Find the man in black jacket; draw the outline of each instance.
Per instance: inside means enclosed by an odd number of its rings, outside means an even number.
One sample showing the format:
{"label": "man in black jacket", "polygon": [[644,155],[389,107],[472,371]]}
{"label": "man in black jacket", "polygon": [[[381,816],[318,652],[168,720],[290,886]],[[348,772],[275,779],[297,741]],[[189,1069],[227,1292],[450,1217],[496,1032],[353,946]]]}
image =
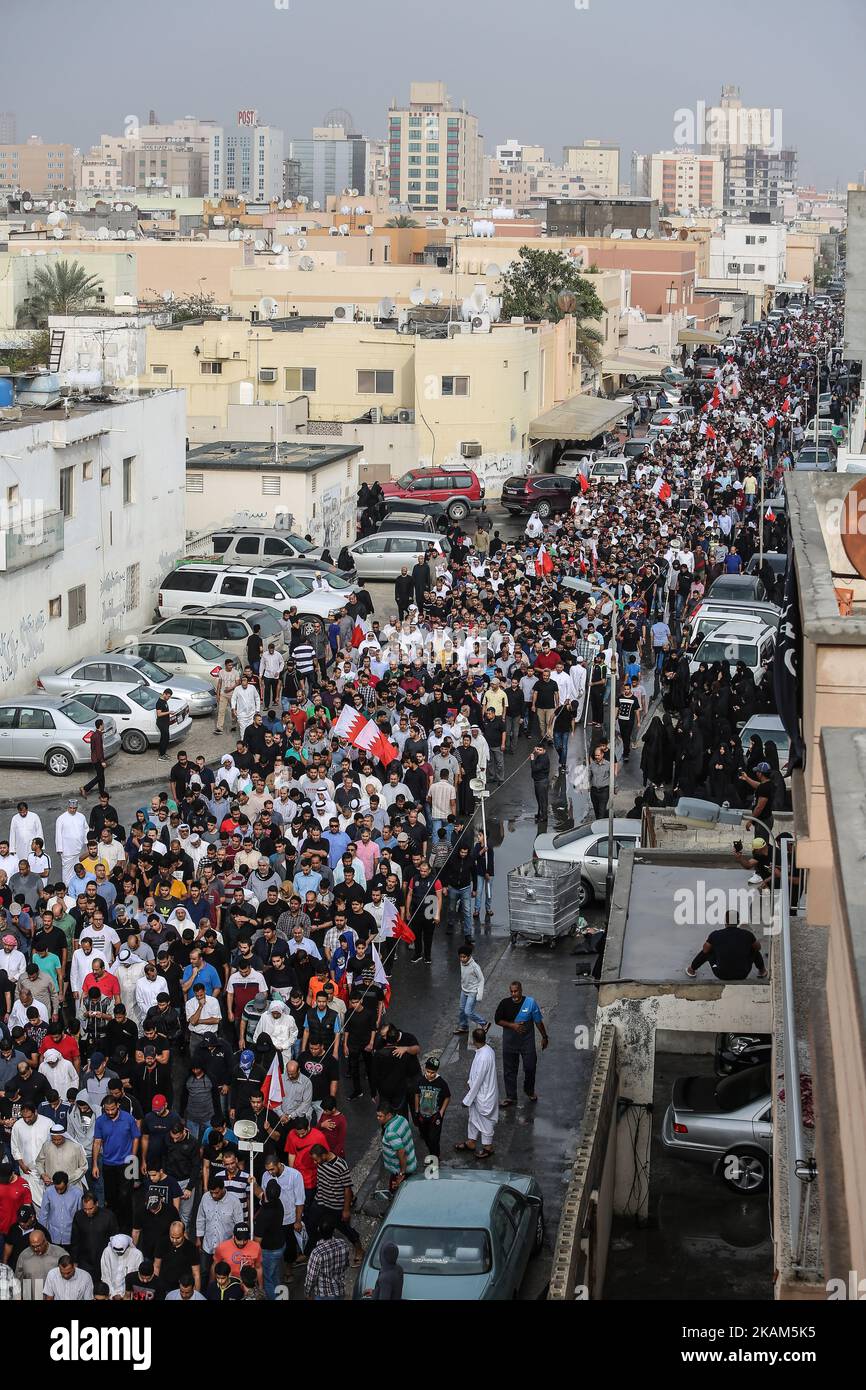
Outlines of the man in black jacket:
{"label": "man in black jacket", "polygon": [[395,582],[395,599],[400,620],[404,619],[410,606],[414,600],[415,590],[414,580],[408,571],[408,566],[401,566],[401,571]]}
{"label": "man in black jacket", "polygon": [[90,1192],[85,1192],[82,1198],[81,1206],[73,1218],[70,1251],[75,1263],[96,1279],[100,1278],[101,1256],[112,1236],[118,1233],[118,1223],[113,1211],[108,1208],[100,1208],[94,1195]]}
{"label": "man in black jacket", "polygon": [[548,818],[548,809],[550,770],[550,758],[543,744],[538,742],[530,755],[531,772],[537,805],[536,821],[541,822],[546,822]]}

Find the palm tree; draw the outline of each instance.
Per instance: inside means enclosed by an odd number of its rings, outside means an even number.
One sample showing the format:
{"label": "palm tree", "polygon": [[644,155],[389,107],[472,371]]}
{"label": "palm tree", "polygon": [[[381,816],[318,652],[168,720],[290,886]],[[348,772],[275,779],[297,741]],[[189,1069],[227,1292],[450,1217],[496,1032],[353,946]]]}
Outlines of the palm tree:
{"label": "palm tree", "polygon": [[599,365],[601,358],[601,349],[604,342],[604,335],[596,329],[589,326],[585,320],[577,319],[575,327],[576,351],[595,368]]}
{"label": "palm tree", "polygon": [[420,225],[417,221],[410,217],[405,215],[399,215],[390,219],[385,225],[390,228],[416,228]]}
{"label": "palm tree", "polygon": [[37,267],[29,294],[18,315],[19,327],[23,319],[37,326],[44,326],[51,314],[70,315],[91,307],[103,284],[96,276],[88,275],[80,263],[63,260],[51,265]]}

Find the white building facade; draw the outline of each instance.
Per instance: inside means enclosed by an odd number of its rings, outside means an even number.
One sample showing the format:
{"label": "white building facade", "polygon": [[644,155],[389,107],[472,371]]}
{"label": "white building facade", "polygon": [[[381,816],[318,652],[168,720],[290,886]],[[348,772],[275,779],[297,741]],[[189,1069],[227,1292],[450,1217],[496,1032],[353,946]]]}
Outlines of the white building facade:
{"label": "white building facade", "polygon": [[284,132],[271,126],[258,125],[258,114],[253,111],[238,112],[237,127],[215,127],[208,135],[208,195],[212,200],[228,193],[242,194],[249,200],[260,202],[282,197],[284,148]]}
{"label": "white building facade", "polygon": [[740,222],[726,224],[719,233],[712,235],[710,241],[710,278],[734,280],[740,278],[761,280],[764,284],[777,285],[786,279],[786,228],[780,224]]}
{"label": "white building facade", "polygon": [[152,619],[159,581],[183,552],[185,475],[185,394],[174,389],[115,404],[84,403],[69,410],[23,410],[21,420],[0,421],[0,685],[5,695],[32,690],[37,672],[47,665],[58,666],[104,648],[127,632],[135,632]]}

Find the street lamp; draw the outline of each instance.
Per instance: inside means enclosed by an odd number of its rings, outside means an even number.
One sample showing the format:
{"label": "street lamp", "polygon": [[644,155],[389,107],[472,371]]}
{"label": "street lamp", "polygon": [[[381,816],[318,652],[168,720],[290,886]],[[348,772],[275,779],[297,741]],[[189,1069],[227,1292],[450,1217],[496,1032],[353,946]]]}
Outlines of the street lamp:
{"label": "street lamp", "polygon": [[609,719],[610,781],[608,816],[608,848],[606,882],[606,915],[610,914],[613,889],[613,836],[616,748],[615,736],[616,732],[617,618],[617,601],[611,590],[603,585],[594,585],[585,580],[569,577],[564,582],[564,586],[576,592],[592,595],[600,593],[606,596],[611,604],[611,660],[610,665],[611,685]]}

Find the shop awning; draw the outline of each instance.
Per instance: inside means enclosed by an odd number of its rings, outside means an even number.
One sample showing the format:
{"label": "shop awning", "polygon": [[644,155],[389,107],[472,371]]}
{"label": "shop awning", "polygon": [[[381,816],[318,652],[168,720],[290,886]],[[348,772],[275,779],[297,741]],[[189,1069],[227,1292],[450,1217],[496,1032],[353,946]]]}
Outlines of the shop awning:
{"label": "shop awning", "polygon": [[700,345],[719,345],[726,341],[727,335],[711,330],[683,329],[678,332],[677,342],[681,345],[695,346]]}
{"label": "shop awning", "polygon": [[529,436],[532,441],[547,440],[588,440],[601,433],[621,418],[624,413],[623,402],[587,395],[576,395],[554,407],[532,421],[529,428]]}
{"label": "shop awning", "polygon": [[665,367],[671,365],[667,356],[661,357],[657,355],[643,355],[632,357],[621,355],[604,358],[602,364],[603,373],[644,376],[648,377],[658,376]]}

